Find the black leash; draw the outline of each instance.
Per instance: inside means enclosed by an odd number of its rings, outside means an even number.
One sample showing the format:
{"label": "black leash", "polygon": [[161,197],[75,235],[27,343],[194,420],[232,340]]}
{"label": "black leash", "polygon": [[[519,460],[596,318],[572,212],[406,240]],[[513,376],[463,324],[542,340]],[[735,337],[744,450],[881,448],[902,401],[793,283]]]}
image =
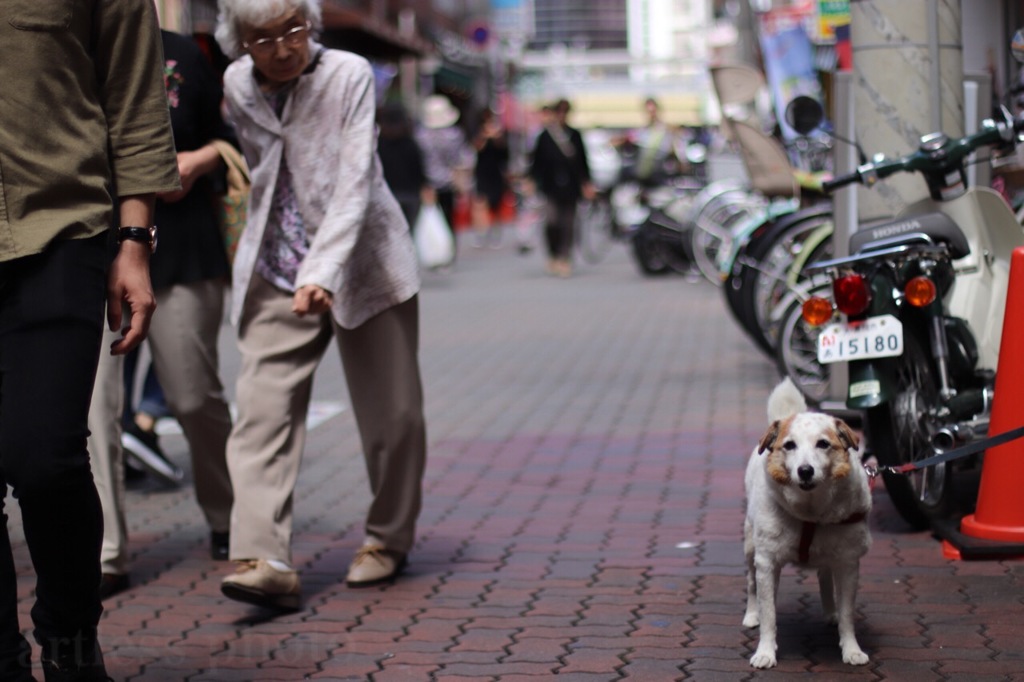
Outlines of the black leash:
{"label": "black leash", "polygon": [[881,472],[905,474],[920,469],[965,457],[1019,438],[1024,437],[1024,426],[1022,426],[995,436],[971,442],[961,447],[917,461],[895,466],[869,466],[865,468],[869,476],[874,477]]}

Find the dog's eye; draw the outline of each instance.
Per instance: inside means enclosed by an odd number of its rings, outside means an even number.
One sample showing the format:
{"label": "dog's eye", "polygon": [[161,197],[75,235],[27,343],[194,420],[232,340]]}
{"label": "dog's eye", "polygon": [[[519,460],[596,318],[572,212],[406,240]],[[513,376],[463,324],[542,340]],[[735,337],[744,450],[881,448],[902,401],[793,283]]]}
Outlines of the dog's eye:
{"label": "dog's eye", "polygon": [[797,444],[793,440],[789,440],[784,442],[783,446],[782,446],[784,450],[791,451],[797,449]]}
{"label": "dog's eye", "polygon": [[817,449],[829,449],[831,446],[831,442],[825,439],[820,439],[816,444]]}

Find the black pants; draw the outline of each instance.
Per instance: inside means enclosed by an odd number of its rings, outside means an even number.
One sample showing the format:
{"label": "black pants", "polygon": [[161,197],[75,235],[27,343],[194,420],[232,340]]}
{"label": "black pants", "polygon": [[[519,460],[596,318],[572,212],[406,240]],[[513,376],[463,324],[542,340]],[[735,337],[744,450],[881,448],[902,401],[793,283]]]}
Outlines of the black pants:
{"label": "black pants", "polygon": [[[31,611],[35,637],[47,658],[67,658],[68,651],[82,651],[87,659],[93,652],[101,606],[99,595],[102,520],[100,504],[92,478],[87,449],[87,417],[100,349],[110,256],[105,235],[84,240],[58,241],[44,253],[0,263],[0,488],[11,486],[22,511],[24,533],[36,576],[36,601]],[[0,534],[0,680],[30,680],[28,645],[19,632],[16,577],[5,513]]]}
{"label": "black pants", "polygon": [[455,193],[454,188],[450,187],[436,189],[436,199],[437,203],[445,217],[449,228],[454,236],[456,233],[455,210]]}
{"label": "black pants", "polygon": [[577,207],[577,203],[559,203],[549,200],[547,204],[545,228],[545,237],[549,257],[553,259],[570,260],[574,244],[575,232],[575,223]]}

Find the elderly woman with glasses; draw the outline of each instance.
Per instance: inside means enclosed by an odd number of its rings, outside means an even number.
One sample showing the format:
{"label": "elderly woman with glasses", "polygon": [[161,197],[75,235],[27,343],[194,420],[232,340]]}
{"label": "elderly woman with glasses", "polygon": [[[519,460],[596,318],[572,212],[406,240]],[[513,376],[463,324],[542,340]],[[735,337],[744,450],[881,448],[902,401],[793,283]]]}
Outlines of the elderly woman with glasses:
{"label": "elderly woman with glasses", "polygon": [[372,497],[364,526],[365,538],[346,575],[348,586],[364,586],[392,579],[402,570],[414,541],[426,454],[421,382],[417,354],[419,273],[409,228],[397,201],[386,187],[376,150],[374,78],[369,63],[357,55],[321,46],[313,38],[321,23],[319,0],[220,0],[216,38],[227,55],[237,58],[224,74],[226,107],[251,170],[253,184],[247,222],[234,262],[232,320],[237,326],[242,360],[237,385],[238,415],[226,452],[235,495],[230,534],[230,558],[238,562],[238,571],[223,580],[222,591],[227,597],[269,608],[287,610],[300,608],[300,581],[291,559],[292,511],[314,371],[333,337],[338,345],[367,468]]}

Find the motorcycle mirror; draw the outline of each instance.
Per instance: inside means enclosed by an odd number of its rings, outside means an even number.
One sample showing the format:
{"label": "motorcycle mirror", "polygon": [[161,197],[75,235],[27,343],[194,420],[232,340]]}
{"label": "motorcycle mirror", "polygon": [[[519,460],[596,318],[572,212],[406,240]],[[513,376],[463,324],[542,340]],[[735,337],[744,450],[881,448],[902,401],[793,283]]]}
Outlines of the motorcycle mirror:
{"label": "motorcycle mirror", "polygon": [[1024,29],[1018,29],[1011,40],[1011,52],[1016,61],[1020,63],[1024,63]]}
{"label": "motorcycle mirror", "polygon": [[788,103],[784,114],[786,122],[791,128],[801,135],[806,135],[820,126],[824,117],[824,112],[820,103],[814,98],[801,94]]}

